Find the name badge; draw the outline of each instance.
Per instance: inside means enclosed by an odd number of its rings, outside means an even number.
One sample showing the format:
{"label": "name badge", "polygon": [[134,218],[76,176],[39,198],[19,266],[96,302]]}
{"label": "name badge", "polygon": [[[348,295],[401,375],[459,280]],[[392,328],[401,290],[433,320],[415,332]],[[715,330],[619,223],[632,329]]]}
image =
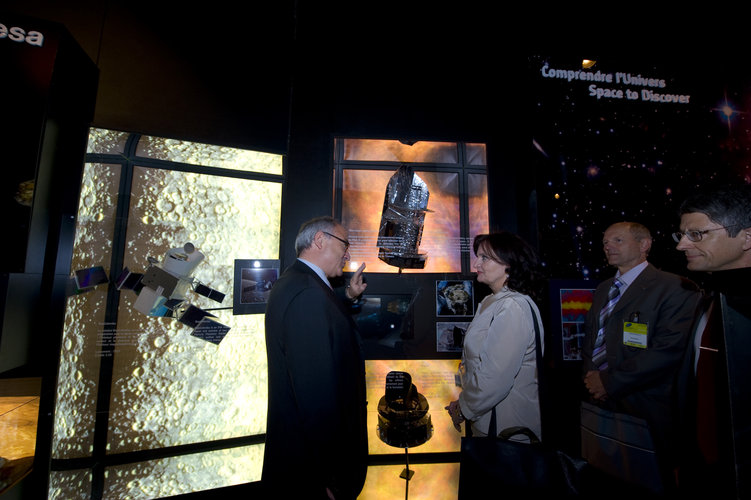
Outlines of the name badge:
{"label": "name badge", "polygon": [[623,344],[633,347],[647,349],[647,341],[648,323],[624,322],[623,331]]}

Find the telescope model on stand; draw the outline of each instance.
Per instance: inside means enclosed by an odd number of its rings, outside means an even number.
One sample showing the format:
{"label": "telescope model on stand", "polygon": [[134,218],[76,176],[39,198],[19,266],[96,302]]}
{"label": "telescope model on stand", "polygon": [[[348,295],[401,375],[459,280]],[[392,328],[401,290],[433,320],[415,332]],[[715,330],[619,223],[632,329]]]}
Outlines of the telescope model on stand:
{"label": "telescope model on stand", "polygon": [[378,435],[381,440],[390,446],[405,448],[406,466],[399,476],[407,481],[406,488],[408,493],[408,484],[415,472],[409,468],[408,448],[418,446],[428,441],[433,436],[433,427],[426,398],[418,392],[416,387],[412,382],[411,377],[407,372],[392,371],[387,374],[385,395],[380,399],[378,406]]}

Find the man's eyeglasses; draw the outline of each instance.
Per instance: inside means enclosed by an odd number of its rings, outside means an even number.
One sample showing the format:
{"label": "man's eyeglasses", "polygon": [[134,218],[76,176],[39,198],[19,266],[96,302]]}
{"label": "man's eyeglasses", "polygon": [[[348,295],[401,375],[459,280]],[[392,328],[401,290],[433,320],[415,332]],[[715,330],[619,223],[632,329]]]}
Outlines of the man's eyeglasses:
{"label": "man's eyeglasses", "polygon": [[347,251],[350,245],[350,242],[339,237],[335,235],[325,231],[321,231],[325,234],[338,240],[344,244],[345,246],[345,252]]}
{"label": "man's eyeglasses", "polygon": [[735,224],[733,225],[704,230],[689,230],[681,232],[675,232],[671,234],[675,242],[679,243],[684,235],[689,241],[694,242],[698,242],[702,240],[704,234],[708,233],[708,232],[722,229],[726,229],[739,225]]}

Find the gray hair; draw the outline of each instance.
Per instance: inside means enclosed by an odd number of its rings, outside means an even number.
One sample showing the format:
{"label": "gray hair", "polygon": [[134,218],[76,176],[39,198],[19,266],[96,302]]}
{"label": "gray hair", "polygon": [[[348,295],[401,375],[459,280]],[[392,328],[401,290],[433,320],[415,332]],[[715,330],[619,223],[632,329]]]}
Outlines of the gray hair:
{"label": "gray hair", "polygon": [[746,184],[727,186],[699,192],[686,199],[682,204],[679,210],[680,215],[691,213],[703,213],[712,221],[726,228],[727,236],[736,237],[740,231],[751,226],[751,186]]}
{"label": "gray hair", "polygon": [[315,236],[319,231],[332,233],[336,227],[341,226],[340,222],[330,216],[320,216],[303,223],[300,228],[295,241],[295,249],[298,258],[303,251],[311,247]]}

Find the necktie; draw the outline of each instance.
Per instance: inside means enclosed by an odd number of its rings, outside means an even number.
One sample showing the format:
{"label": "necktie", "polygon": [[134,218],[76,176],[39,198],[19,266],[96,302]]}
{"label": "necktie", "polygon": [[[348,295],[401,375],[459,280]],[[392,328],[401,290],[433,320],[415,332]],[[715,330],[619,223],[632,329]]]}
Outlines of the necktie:
{"label": "necktie", "polygon": [[592,356],[592,360],[595,366],[600,370],[605,370],[608,365],[606,359],[605,325],[613,310],[620,296],[619,288],[623,285],[616,277],[608,292],[607,302],[600,312],[599,317],[599,327]]}
{"label": "necktie", "polygon": [[717,376],[719,357],[719,337],[721,331],[715,321],[716,317],[715,308],[716,304],[712,300],[706,312],[706,324],[703,331],[697,332],[702,337],[698,357],[696,378],[697,388],[697,433],[699,447],[707,463],[711,464],[717,461],[719,456],[718,443],[718,419],[717,408],[718,402],[716,388],[720,381]]}

